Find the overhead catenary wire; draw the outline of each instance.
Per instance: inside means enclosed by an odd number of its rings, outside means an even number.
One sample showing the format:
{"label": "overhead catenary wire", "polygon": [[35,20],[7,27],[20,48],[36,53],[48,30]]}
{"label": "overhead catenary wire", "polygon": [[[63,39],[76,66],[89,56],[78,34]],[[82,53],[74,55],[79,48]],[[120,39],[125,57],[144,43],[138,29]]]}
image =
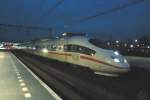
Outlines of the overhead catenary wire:
{"label": "overhead catenary wire", "polygon": [[40,16],[37,20],[33,21],[36,23],[40,23],[39,22],[41,19],[42,18],[50,14],[56,9],[57,9],[57,7],[61,5],[64,1],[65,0],[59,0],[58,2],[51,7],[48,8],[46,12],[45,12],[41,15]]}
{"label": "overhead catenary wire", "polygon": [[55,5],[49,8],[47,12],[42,15],[44,16],[51,13],[60,5],[65,1],[63,0],[59,0]]}
{"label": "overhead catenary wire", "polygon": [[13,28],[18,28],[31,29],[43,30],[47,30],[51,28],[40,27],[36,26],[29,26],[21,25],[7,24],[0,24],[0,27],[5,27],[10,28],[8,27]]}
{"label": "overhead catenary wire", "polygon": [[133,0],[129,2],[118,6],[117,7],[113,7],[113,8],[106,11],[99,12],[93,15],[88,16],[80,19],[76,21],[76,25],[77,23],[81,23],[95,18],[99,16],[101,16],[115,12],[129,7],[136,5],[145,1],[146,0]]}
{"label": "overhead catenary wire", "polygon": [[18,32],[24,32],[29,31],[27,32],[32,31],[46,31],[51,32],[52,30],[53,29],[44,27],[34,26],[29,26],[21,25],[7,24],[0,24],[0,31],[2,32],[6,32],[4,31],[9,32],[13,32],[11,31]]}

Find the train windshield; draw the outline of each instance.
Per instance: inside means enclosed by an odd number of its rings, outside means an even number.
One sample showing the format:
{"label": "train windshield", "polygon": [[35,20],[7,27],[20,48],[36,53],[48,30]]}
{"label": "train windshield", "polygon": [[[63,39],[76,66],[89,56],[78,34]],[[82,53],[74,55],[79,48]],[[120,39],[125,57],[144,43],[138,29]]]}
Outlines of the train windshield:
{"label": "train windshield", "polygon": [[109,46],[106,42],[96,39],[89,39],[89,42],[95,46],[96,46],[103,49],[112,49],[110,45]]}

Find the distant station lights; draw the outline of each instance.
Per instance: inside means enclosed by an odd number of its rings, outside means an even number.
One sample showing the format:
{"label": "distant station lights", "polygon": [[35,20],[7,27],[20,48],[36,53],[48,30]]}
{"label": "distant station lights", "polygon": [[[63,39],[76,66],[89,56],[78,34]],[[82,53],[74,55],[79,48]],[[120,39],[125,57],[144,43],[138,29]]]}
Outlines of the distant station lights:
{"label": "distant station lights", "polygon": [[127,47],[127,43],[124,43],[124,47]]}
{"label": "distant station lights", "polygon": [[117,39],[116,41],[117,45],[119,42]]}
{"label": "distant station lights", "polygon": [[107,42],[107,45],[110,46],[110,42]]}
{"label": "distant station lights", "polygon": [[139,43],[138,42],[137,38],[136,40],[134,40],[135,43]]}
{"label": "distant station lights", "polygon": [[130,48],[133,48],[135,46],[132,44],[131,43]]}
{"label": "distant station lights", "polygon": [[[133,54],[142,55],[147,55],[149,53],[150,55],[150,40],[146,40],[142,39],[144,40],[138,39],[133,39],[131,40],[121,40],[123,41],[119,40],[115,40],[105,41],[103,42],[105,43],[100,46],[105,46],[103,47],[110,49],[108,48],[113,48],[114,50],[114,54],[114,55],[118,55],[118,52],[115,52],[116,51],[118,51],[123,54],[135,55]],[[119,62],[116,58],[115,61],[115,62]]]}
{"label": "distant station lights", "polygon": [[140,47],[139,43],[137,46],[138,47]]}

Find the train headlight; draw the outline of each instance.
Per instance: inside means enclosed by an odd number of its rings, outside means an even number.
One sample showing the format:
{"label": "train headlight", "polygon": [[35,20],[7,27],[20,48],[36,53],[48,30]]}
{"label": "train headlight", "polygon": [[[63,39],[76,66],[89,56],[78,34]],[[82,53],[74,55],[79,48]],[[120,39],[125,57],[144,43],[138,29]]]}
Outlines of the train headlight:
{"label": "train headlight", "polygon": [[117,51],[114,52],[115,55],[119,55],[119,52]]}
{"label": "train headlight", "polygon": [[44,53],[48,53],[48,50],[47,49],[43,49],[42,52]]}
{"label": "train headlight", "polygon": [[36,48],[34,47],[31,49],[36,50]]}
{"label": "train headlight", "polygon": [[119,62],[121,61],[117,58],[114,58],[114,62],[120,63]]}
{"label": "train headlight", "polygon": [[128,60],[124,59],[124,63],[127,63],[127,61]]}

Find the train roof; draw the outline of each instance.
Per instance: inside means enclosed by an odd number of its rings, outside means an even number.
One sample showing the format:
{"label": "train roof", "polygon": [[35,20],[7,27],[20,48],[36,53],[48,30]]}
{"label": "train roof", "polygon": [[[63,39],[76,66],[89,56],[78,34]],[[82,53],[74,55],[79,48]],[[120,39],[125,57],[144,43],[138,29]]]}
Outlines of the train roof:
{"label": "train roof", "polygon": [[66,32],[62,34],[63,37],[67,37],[80,36],[86,36],[86,34],[84,33],[76,33]]}
{"label": "train roof", "polygon": [[65,38],[67,42],[67,44],[71,44],[82,45],[86,45],[86,46],[90,45],[88,41],[89,39],[90,38],[79,36],[76,36],[72,37],[67,37]]}

